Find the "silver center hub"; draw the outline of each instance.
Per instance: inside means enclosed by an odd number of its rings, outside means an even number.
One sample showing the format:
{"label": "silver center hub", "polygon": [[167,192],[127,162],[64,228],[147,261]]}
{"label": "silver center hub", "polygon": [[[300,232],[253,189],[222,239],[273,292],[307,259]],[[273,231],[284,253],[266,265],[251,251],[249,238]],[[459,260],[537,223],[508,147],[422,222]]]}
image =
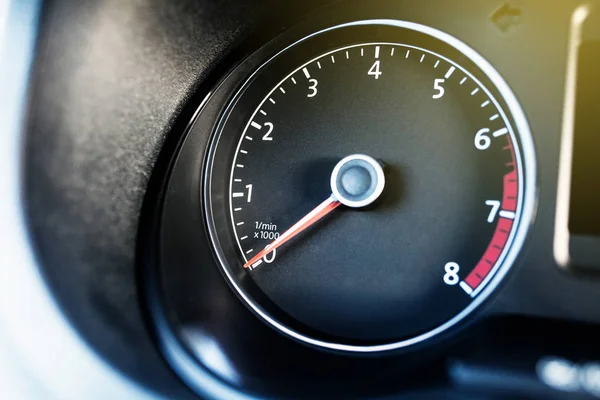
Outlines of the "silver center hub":
{"label": "silver center hub", "polygon": [[374,158],[361,154],[356,154],[345,157],[337,164],[332,173],[330,182],[333,195],[339,202],[349,207],[357,208],[364,207],[373,203],[381,194],[385,185],[385,179],[382,167]]}

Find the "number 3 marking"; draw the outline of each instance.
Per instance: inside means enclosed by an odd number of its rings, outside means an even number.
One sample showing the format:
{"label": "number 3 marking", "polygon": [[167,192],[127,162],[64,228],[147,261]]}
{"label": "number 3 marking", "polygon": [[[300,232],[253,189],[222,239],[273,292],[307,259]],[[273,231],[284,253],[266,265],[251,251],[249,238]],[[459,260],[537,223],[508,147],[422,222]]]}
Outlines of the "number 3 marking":
{"label": "number 3 marking", "polygon": [[317,91],[318,81],[315,79],[309,79],[309,90],[311,90],[311,93],[307,94],[307,97],[311,98],[317,95],[318,89]]}

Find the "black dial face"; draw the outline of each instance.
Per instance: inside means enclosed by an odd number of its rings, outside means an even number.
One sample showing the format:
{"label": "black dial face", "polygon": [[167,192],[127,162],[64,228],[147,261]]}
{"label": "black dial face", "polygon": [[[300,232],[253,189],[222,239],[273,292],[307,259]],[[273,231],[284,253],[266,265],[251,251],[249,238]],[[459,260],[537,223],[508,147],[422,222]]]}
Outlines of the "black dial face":
{"label": "black dial face", "polygon": [[292,45],[264,64],[237,93],[215,134],[208,163],[206,192],[208,225],[225,275],[243,300],[262,319],[284,333],[312,345],[345,351],[381,351],[404,347],[440,333],[461,320],[498,286],[520,249],[533,209],[534,155],[527,124],[514,97],[496,72],[475,52],[451,36],[415,24],[379,21],[350,24],[321,32]]}

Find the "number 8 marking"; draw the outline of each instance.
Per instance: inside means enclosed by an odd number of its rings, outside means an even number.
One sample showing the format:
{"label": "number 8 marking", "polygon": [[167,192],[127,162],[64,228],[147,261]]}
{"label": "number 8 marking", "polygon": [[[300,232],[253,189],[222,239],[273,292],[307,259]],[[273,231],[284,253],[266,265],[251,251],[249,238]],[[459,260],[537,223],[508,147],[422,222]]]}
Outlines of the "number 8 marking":
{"label": "number 8 marking", "polygon": [[443,280],[445,284],[452,286],[458,284],[459,280],[458,273],[460,269],[459,265],[458,264],[453,262],[450,262],[445,265],[444,269],[446,273],[443,277]]}

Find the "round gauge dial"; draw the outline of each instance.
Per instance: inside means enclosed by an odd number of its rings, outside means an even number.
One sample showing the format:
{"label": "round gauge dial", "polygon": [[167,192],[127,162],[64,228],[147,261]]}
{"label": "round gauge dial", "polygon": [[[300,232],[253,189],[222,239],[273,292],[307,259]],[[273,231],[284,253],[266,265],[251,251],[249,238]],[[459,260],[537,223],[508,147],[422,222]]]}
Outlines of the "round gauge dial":
{"label": "round gauge dial", "polygon": [[520,249],[534,209],[535,161],[530,131],[516,99],[497,72],[473,50],[448,34],[416,24],[396,21],[363,21],[330,28],[294,43],[263,64],[236,93],[215,132],[208,159],[205,193],[207,219],[216,252],[225,275],[238,295],[259,317],[281,332],[311,345],[337,350],[362,352],[392,350],[414,344],[440,333],[462,320],[498,286]]}

